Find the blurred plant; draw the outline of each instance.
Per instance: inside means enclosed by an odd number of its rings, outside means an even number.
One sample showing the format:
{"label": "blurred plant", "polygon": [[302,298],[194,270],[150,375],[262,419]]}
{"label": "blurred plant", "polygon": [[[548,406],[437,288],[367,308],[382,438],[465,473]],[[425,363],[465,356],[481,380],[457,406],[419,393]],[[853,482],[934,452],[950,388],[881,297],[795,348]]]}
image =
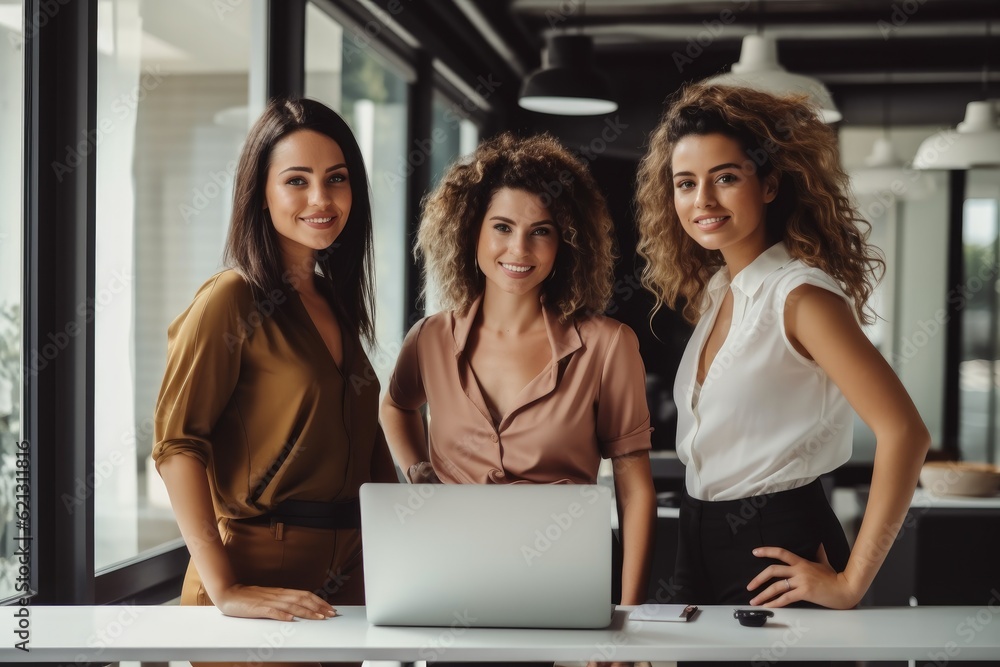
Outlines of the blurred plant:
{"label": "blurred plant", "polygon": [[14,586],[17,573],[17,561],[9,557],[17,547],[14,541],[16,528],[12,524],[16,481],[16,444],[21,438],[21,397],[22,375],[21,351],[22,327],[20,303],[0,303],[0,600],[14,594]]}

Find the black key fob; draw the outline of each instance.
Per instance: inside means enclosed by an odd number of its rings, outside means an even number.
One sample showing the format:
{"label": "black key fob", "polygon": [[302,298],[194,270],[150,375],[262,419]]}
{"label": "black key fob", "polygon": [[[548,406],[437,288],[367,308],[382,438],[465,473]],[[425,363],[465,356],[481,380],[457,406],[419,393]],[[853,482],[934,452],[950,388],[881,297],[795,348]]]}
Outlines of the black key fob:
{"label": "black key fob", "polygon": [[764,625],[768,619],[774,615],[772,611],[763,609],[736,609],[733,616],[738,620],[741,625],[749,627],[760,627]]}

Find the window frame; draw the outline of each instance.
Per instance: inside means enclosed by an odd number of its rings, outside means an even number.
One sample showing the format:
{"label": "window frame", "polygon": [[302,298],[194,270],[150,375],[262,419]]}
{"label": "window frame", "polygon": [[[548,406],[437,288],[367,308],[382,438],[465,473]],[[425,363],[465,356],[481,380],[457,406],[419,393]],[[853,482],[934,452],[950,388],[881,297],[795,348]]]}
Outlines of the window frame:
{"label": "window frame", "polygon": [[[32,517],[31,594],[33,604],[163,603],[177,597],[189,557],[182,539],[174,540],[125,561],[95,571],[94,434],[95,331],[93,318],[82,315],[95,296],[96,180],[96,147],[88,143],[84,160],[65,174],[53,170],[83,138],[96,136],[97,60],[97,2],[62,3],[55,12],[41,0],[24,0],[24,142],[22,195],[24,199],[24,319],[23,434],[31,446]],[[258,0],[266,4],[264,27],[268,46],[281,43],[282,48],[267,48],[265,94],[303,94],[305,2],[310,2],[346,26],[360,29],[379,18],[360,0]],[[406,145],[430,134],[432,99],[435,90],[458,102],[463,98],[435,71],[431,55],[391,20],[368,43],[383,58],[400,67],[410,81],[411,119]],[[71,322],[80,329],[42,371],[29,373],[30,355],[48,342],[47,333],[61,331]],[[407,192],[407,236],[415,232],[423,181],[413,178]],[[410,266],[406,288],[406,302],[415,305],[419,291],[419,268]],[[483,128],[494,115],[481,108],[468,117]],[[62,499],[73,498],[73,511],[68,511]]]}

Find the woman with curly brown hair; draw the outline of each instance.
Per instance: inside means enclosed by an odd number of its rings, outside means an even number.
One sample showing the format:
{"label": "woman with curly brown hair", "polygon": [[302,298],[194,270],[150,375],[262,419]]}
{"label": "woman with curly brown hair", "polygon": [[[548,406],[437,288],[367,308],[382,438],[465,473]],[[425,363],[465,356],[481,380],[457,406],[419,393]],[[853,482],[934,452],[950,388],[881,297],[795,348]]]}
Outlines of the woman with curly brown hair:
{"label": "woman with curly brown hair", "polygon": [[[754,90],[701,84],[681,90],[653,134],[638,177],[639,252],[647,261],[642,281],[656,295],[657,306],[682,307],[685,318],[696,325],[679,367],[674,389],[678,411],[677,452],[687,469],[675,582],[678,601],[711,604],[746,604],[778,607],[800,602],[845,609],[859,604],[889,550],[910,502],[930,435],[898,378],[858,324],[872,320],[865,306],[884,263],[866,241],[867,226],[848,199],[847,176],[840,166],[836,135],[802,99],[780,98]],[[878,437],[869,504],[852,551],[817,479],[849,460],[855,410]]]}
{"label": "woman with curly brown hair", "polygon": [[[426,201],[415,252],[425,260],[425,276],[439,288],[443,311],[415,323],[404,342],[380,413],[393,456],[411,482],[480,483],[595,483],[601,458],[612,459],[623,546],[622,603],[644,602],[651,555],[655,500],[649,465],[650,419],[645,397],[644,370],[636,336],[628,326],[600,315],[612,294],[613,226],[603,197],[584,164],[548,135],[523,138],[505,134],[482,143],[470,158],[453,164]],[[427,444],[420,408],[427,403],[431,414]]]}

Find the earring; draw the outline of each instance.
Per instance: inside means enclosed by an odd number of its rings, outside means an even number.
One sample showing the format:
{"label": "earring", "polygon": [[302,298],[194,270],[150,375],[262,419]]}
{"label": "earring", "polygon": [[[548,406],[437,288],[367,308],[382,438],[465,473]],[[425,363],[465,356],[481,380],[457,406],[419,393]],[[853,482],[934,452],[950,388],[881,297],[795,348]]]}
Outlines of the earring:
{"label": "earring", "polygon": [[550,274],[546,277],[546,281],[552,280],[555,277],[557,268],[554,264]]}

